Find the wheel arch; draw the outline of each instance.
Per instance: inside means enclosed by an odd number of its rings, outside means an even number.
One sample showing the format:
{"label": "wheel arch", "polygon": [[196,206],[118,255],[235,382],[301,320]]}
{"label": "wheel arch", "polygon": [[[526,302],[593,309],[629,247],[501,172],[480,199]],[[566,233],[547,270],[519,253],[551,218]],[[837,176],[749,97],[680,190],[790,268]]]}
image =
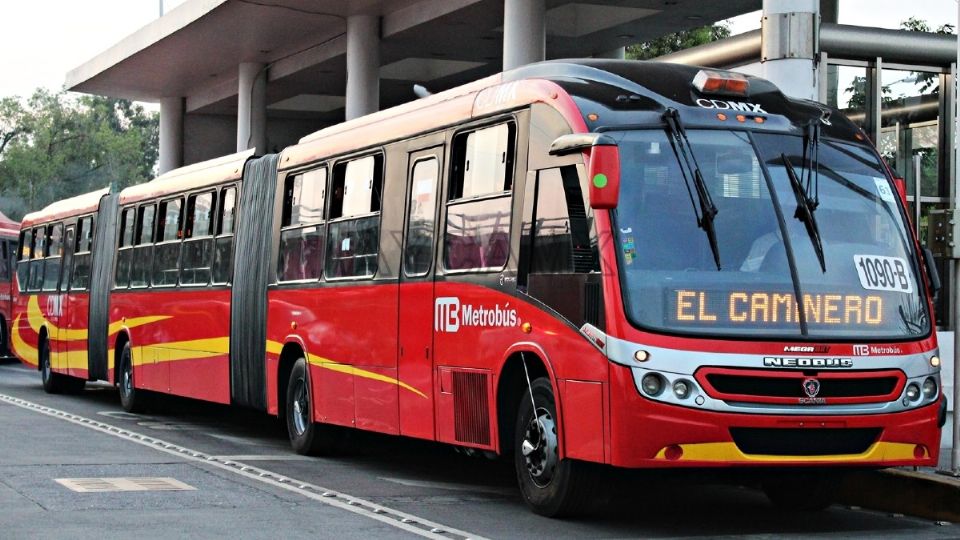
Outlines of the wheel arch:
{"label": "wheel arch", "polygon": [[[504,456],[514,444],[514,426],[520,401],[527,390],[527,374],[524,369],[524,361],[531,381],[541,377],[547,377],[553,390],[558,419],[558,424],[562,425],[562,411],[558,381],[549,356],[540,345],[530,342],[516,343],[506,351],[500,365],[496,379],[496,416],[498,432],[498,452]],[[560,446],[560,453],[563,457],[562,431],[561,429]]]}
{"label": "wheel arch", "polygon": [[[124,348],[131,340],[127,329],[123,327],[117,334],[112,351],[113,359],[113,365],[111,369],[113,376],[112,384],[117,384],[119,380],[119,373],[120,365],[119,360]],[[131,349],[131,356],[133,352]]]}
{"label": "wheel arch", "polygon": [[302,340],[295,336],[290,338],[284,343],[279,356],[276,373],[277,403],[277,417],[284,420],[286,413],[286,395],[291,372],[294,365],[298,359],[307,357],[306,349]]}

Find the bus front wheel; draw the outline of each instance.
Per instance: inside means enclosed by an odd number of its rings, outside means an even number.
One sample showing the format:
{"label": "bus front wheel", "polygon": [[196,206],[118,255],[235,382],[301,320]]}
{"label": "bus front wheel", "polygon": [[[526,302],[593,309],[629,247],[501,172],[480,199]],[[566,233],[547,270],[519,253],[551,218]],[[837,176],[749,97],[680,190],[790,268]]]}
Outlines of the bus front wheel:
{"label": "bus front wheel", "polygon": [[596,489],[596,479],[588,464],[559,457],[559,440],[555,399],[549,379],[542,377],[533,381],[529,390],[525,388],[519,404],[515,433],[514,460],[519,486],[525,502],[535,513],[550,517],[562,517],[574,515],[590,510],[595,501]]}
{"label": "bus front wheel", "polygon": [[333,453],[338,447],[340,435],[336,426],[313,422],[313,409],[311,385],[308,367],[305,358],[299,358],[295,363],[291,371],[286,396],[286,424],[291,445],[295,452],[302,455],[325,455]]}

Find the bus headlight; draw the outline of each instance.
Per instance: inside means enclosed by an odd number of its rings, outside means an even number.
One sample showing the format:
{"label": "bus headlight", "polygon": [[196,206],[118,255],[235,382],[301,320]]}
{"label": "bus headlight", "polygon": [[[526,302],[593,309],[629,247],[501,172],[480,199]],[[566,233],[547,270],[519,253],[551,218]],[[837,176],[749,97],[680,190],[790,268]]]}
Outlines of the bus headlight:
{"label": "bus headlight", "polygon": [[663,388],[663,380],[659,375],[652,373],[648,373],[641,379],[641,386],[644,392],[651,396],[656,396],[660,394]]}
{"label": "bus headlight", "polygon": [[936,397],[938,390],[938,386],[936,380],[932,377],[927,377],[923,383],[922,388],[922,392],[925,399],[930,399]]}
{"label": "bus headlight", "polygon": [[687,398],[690,394],[691,389],[690,384],[686,381],[681,379],[673,382],[673,391],[676,397],[682,400]]}
{"label": "bus headlight", "polygon": [[905,396],[911,401],[916,401],[920,396],[921,391],[919,386],[915,382],[908,385]]}

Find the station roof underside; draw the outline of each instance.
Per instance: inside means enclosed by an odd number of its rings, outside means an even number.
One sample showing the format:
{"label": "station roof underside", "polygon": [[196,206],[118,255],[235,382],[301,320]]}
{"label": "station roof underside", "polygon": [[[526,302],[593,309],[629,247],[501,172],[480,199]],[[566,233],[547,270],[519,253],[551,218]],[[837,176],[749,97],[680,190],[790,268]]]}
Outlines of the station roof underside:
{"label": "station roof underside", "polygon": [[[72,91],[153,102],[168,97],[186,97],[186,113],[236,115],[239,63],[254,62],[268,64],[267,104],[269,117],[313,118],[322,121],[342,121],[346,80],[346,17],[353,15],[381,15],[380,104],[382,109],[414,99],[413,84],[420,84],[435,92],[446,89],[501,71],[504,0],[235,0],[189,0],[66,75],[66,87]],[[697,0],[546,0],[546,58],[586,57],[688,28],[709,24],[760,8],[762,0],[728,0],[712,2]]]}

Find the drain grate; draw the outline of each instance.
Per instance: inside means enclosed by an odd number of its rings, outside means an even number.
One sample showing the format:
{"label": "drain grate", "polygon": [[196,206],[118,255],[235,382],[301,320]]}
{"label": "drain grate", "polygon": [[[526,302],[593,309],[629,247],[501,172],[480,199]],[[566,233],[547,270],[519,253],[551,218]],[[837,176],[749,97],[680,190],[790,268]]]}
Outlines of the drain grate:
{"label": "drain grate", "polygon": [[178,491],[195,490],[196,488],[172,478],[156,477],[145,477],[141,478],[69,478],[55,479],[56,482],[75,492],[117,492],[140,491]]}

